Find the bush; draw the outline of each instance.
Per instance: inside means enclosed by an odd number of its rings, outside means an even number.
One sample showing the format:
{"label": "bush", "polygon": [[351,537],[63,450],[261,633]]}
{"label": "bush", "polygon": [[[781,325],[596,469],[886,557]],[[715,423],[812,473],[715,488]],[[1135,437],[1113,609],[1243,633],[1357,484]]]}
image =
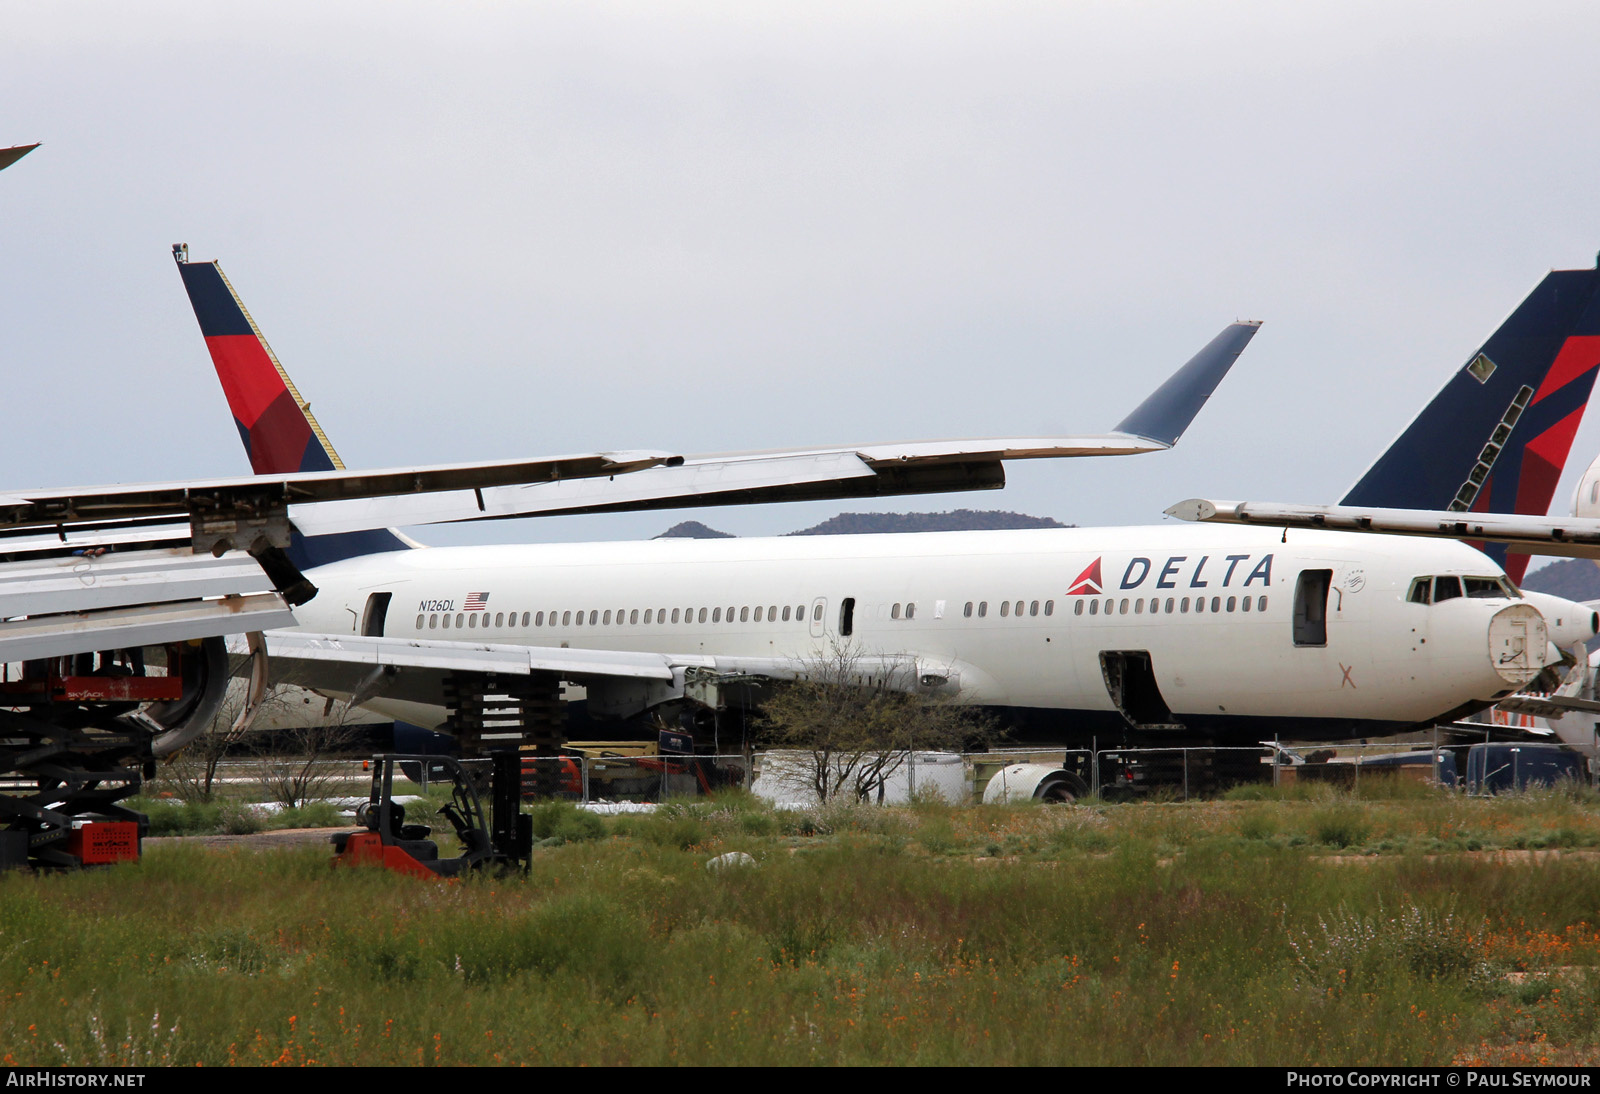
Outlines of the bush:
{"label": "bush", "polygon": [[580,809],[569,801],[553,800],[536,804],[529,810],[534,838],[542,840],[556,840],[562,843],[569,843],[605,838],[606,826],[601,817],[592,812]]}
{"label": "bush", "polygon": [[297,808],[283,810],[266,820],[266,826],[275,829],[336,827],[346,822],[338,807],[327,801],[316,801]]}
{"label": "bush", "polygon": [[153,837],[204,834],[213,834],[221,831],[220,806],[214,803],[185,802],[136,798],[128,802],[129,807],[144,814],[149,819],[149,835]]}
{"label": "bush", "polygon": [[1381,906],[1376,916],[1360,916],[1341,905],[1331,918],[1318,918],[1318,930],[1288,939],[1300,973],[1308,984],[1323,993],[1368,992],[1402,974],[1427,982],[1449,982],[1479,990],[1493,981],[1493,969],[1479,956],[1483,951],[1483,931],[1466,925],[1452,910],[1436,911],[1412,903],[1396,916],[1384,916]]}
{"label": "bush", "polygon": [[234,801],[223,801],[215,804],[217,822],[213,832],[219,831],[223,834],[234,835],[252,834],[261,831],[266,826],[263,818],[246,803]]}
{"label": "bush", "polygon": [[708,837],[707,826],[694,810],[668,805],[651,814],[629,814],[618,817],[614,822],[614,831],[619,835],[632,836],[660,847],[685,850],[705,842]]}
{"label": "bush", "polygon": [[1278,822],[1276,817],[1266,806],[1248,810],[1239,819],[1239,832],[1242,837],[1251,840],[1269,840],[1278,833]]}

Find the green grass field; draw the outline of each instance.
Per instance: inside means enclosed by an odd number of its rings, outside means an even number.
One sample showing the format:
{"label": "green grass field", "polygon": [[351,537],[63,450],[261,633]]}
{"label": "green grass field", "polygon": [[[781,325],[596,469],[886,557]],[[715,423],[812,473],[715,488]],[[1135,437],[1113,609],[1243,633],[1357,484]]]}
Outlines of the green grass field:
{"label": "green grass field", "polygon": [[[1209,803],[1048,807],[844,807],[778,814],[743,796],[675,805],[654,815],[599,820],[562,805],[535,810],[541,838],[531,877],[431,884],[376,871],[331,870],[326,848],[220,852],[187,845],[150,847],[142,864],[67,876],[0,875],[0,1062],[10,1065],[307,1064],[1295,1064],[1600,1063],[1600,808],[1583,791],[1481,801],[1373,785],[1363,801],[1314,792]],[[730,849],[754,855],[757,866],[711,873],[705,861]]]}

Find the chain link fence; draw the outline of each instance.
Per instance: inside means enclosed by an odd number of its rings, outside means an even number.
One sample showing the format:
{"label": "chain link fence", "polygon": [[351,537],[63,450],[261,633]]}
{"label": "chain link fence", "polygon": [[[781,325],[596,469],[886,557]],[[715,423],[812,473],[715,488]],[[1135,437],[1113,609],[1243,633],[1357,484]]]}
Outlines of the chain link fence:
{"label": "chain link fence", "polygon": [[[1073,774],[1092,797],[1107,800],[1185,801],[1215,797],[1237,786],[1319,784],[1357,793],[1365,779],[1404,779],[1477,793],[1501,792],[1568,778],[1592,784],[1594,774],[1577,754],[1539,745],[1482,744],[1474,754],[1463,746],[1343,743],[1308,746],[1093,748],[1013,748],[966,754],[921,752],[898,755],[864,800],[898,803],[933,794],[951,802],[980,801],[989,779],[1009,764],[1032,763],[1059,767]],[[817,802],[820,758],[801,750],[771,750],[717,755],[569,755],[548,758],[525,756],[522,762],[522,794],[529,799],[561,799],[587,805],[645,803],[706,795],[725,788],[743,787],[772,802],[805,805]],[[326,796],[364,796],[369,774],[362,761],[336,761],[318,772]],[[295,770],[283,760],[257,760],[227,762],[219,773],[219,783],[260,785],[265,775]],[[850,771],[835,771],[827,783],[828,794],[853,794]],[[425,792],[431,780],[425,766],[406,773]]]}

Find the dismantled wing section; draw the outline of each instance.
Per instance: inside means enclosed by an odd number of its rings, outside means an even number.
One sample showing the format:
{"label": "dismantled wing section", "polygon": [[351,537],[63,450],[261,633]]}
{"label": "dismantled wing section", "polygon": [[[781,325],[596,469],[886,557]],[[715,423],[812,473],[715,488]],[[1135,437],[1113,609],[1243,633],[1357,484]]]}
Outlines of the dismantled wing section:
{"label": "dismantled wing section", "polygon": [[0,496],[0,661],[19,661],[193,640],[294,625],[290,607],[314,596],[316,590],[283,555],[291,536],[291,502],[301,498],[349,499],[531,481],[548,481],[551,477],[618,474],[674,459],[659,453],[611,453],[562,458],[552,462],[459,465],[361,473],[338,472],[37,491],[12,491]]}
{"label": "dismantled wing section", "polygon": [[233,551],[218,558],[173,548],[88,556],[48,557],[0,562],[0,662],[28,660],[108,649],[127,649],[292,625],[294,620],[287,605],[254,558]]}
{"label": "dismantled wing section", "polygon": [[356,500],[457,490],[468,492],[504,485],[620,475],[644,468],[679,462],[683,458],[660,452],[612,452],[469,464],[428,465],[355,472],[343,471],[79,487],[11,490],[0,496],[0,530],[80,525],[88,522],[149,519],[189,519],[210,521],[253,509],[261,512],[315,502]]}
{"label": "dismantled wing section", "polygon": [[1253,322],[1231,324],[1133,411],[1112,434],[915,441],[844,447],[696,455],[624,475],[524,484],[416,498],[296,506],[295,525],[308,537],[338,534],[360,528],[546,515],[631,511],[687,507],[876,497],[1002,488],[1005,460],[1123,455],[1165,450],[1173,446],[1261,325]]}
{"label": "dismantled wing section", "polygon": [[1190,521],[1391,534],[1456,539],[1505,545],[1524,554],[1600,558],[1600,519],[1536,517],[1455,512],[1373,508],[1346,505],[1327,506],[1189,499],[1167,508],[1167,515]]}
{"label": "dismantled wing section", "polygon": [[[1487,341],[1457,370],[1443,388],[1342,499],[1342,506],[1538,516],[1547,513],[1600,366],[1600,269],[1554,271],[1545,276]],[[1486,550],[1516,580],[1524,573],[1528,559],[1499,545]]]}

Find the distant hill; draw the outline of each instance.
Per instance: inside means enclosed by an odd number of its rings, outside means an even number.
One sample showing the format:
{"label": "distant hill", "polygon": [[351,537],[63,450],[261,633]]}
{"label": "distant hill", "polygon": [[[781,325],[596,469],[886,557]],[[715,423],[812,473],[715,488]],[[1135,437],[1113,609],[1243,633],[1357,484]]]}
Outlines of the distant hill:
{"label": "distant hill", "polygon": [[1526,589],[1558,596],[1577,601],[1600,600],[1600,567],[1591,559],[1563,559],[1528,573],[1521,584]]}
{"label": "distant hill", "polygon": [[735,538],[732,534],[713,529],[697,521],[685,521],[673,526],[653,539],[668,538],[687,538],[702,539]]}
{"label": "distant hill", "polygon": [[[1004,511],[977,511],[963,509],[950,512],[897,514],[893,513],[872,514],[844,513],[811,527],[787,535],[861,534],[1074,527],[1055,520]],[[697,521],[684,521],[653,538],[694,538],[699,539],[736,538],[730,534],[713,529]]]}
{"label": "distant hill", "polygon": [[963,509],[949,512],[929,513],[842,513],[813,527],[790,533],[796,535],[861,534],[1041,528],[1064,528],[1069,526],[1050,518],[1042,518],[1006,511],[975,511]]}

